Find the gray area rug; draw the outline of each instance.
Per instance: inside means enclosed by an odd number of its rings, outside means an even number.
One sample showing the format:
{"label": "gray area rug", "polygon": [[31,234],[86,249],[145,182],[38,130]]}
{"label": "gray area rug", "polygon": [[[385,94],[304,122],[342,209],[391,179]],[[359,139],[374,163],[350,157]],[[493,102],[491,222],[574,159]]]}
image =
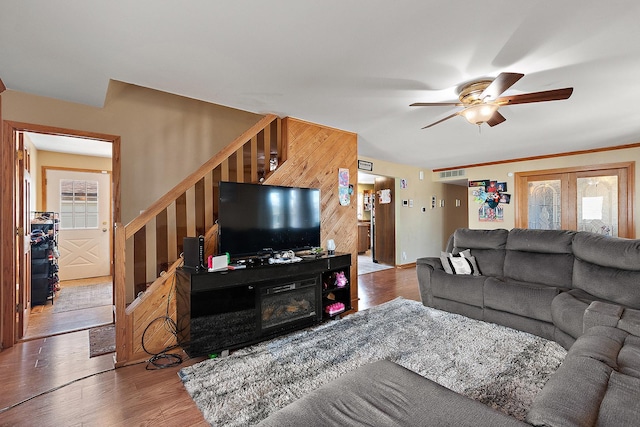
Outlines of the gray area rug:
{"label": "gray area rug", "polygon": [[237,426],[254,424],[312,390],[362,365],[381,359],[391,360],[455,391],[470,397],[520,419],[524,418],[534,398],[565,357],[566,351],[558,344],[530,334],[426,307],[419,302],[399,298],[392,301],[348,316],[344,318],[240,350],[225,358],[206,360],[190,367],[183,368],[179,373],[185,387],[209,423],[216,426]]}
{"label": "gray area rug", "polygon": [[83,309],[103,306],[112,304],[112,283],[103,283],[90,285],[72,286],[67,287],[63,286],[54,301],[54,313],[58,313]]}

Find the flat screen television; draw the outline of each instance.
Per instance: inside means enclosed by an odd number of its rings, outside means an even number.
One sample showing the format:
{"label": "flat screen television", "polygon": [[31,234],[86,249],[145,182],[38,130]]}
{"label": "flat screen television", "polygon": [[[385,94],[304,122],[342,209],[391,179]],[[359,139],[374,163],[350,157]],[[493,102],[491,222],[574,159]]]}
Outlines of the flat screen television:
{"label": "flat screen television", "polygon": [[219,236],[219,253],[229,253],[232,259],[252,256],[269,251],[303,250],[320,246],[320,189],[288,187],[229,182],[221,182],[219,188],[218,226]]}

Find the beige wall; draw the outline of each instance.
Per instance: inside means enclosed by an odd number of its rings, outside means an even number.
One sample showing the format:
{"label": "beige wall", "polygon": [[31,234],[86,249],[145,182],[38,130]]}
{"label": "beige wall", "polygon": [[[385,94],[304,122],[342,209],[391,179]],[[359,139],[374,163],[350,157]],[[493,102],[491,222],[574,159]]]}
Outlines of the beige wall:
{"label": "beige wall", "polygon": [[8,90],[1,96],[3,120],[5,120],[121,136],[121,194],[122,222],[127,223],[217,152],[258,121],[262,116],[251,113],[111,80],[104,107],[99,108]]}
{"label": "beige wall", "polygon": [[[469,180],[491,179],[507,183],[509,193],[513,194],[515,173],[519,172],[562,168],[580,166],[633,161],[637,164],[640,160],[640,148],[631,148],[627,149],[615,150],[593,153],[558,157],[536,160],[513,162],[489,166],[467,168],[465,177]],[[478,210],[480,206],[474,202],[471,191],[467,189],[469,208],[469,228],[488,229],[501,228],[510,229],[515,226],[515,204],[504,205],[504,222],[478,222]],[[634,219],[636,234],[635,238],[639,238],[640,226],[640,198],[635,197]],[[636,171],[635,184],[636,194],[640,187],[640,174]],[[439,177],[437,173],[432,174],[434,181],[438,181]],[[446,182],[445,179],[439,182]]]}
{"label": "beige wall", "polygon": [[[396,214],[396,264],[401,265],[415,262],[417,258],[438,255],[442,249],[442,242],[444,238],[444,209],[439,207],[439,201],[444,197],[445,187],[442,183],[434,182],[431,178],[430,171],[410,166],[359,156],[359,159],[373,162],[373,169],[372,174],[396,178],[394,195],[398,196],[391,200],[395,204]],[[402,199],[413,200],[413,208],[402,206]],[[438,202],[436,208],[431,208],[431,195],[436,196]],[[403,189],[400,186],[400,179],[407,179],[407,188]],[[420,171],[424,171],[424,179],[420,180]],[[422,207],[426,209],[422,213]]]}

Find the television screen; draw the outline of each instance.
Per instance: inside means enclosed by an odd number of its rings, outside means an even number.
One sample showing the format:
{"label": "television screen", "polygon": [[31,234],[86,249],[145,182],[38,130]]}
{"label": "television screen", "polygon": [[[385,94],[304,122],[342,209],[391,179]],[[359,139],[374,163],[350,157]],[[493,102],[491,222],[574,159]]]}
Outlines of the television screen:
{"label": "television screen", "polygon": [[285,187],[243,183],[221,182],[219,189],[220,196],[218,221],[219,239],[219,253],[228,252],[232,258],[255,255],[267,251],[302,250],[320,246],[320,189]]}

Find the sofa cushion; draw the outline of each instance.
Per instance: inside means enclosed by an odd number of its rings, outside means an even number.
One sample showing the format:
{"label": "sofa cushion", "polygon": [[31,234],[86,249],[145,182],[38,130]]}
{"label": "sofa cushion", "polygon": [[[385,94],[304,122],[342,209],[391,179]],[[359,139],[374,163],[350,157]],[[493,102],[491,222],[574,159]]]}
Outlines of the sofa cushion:
{"label": "sofa cushion", "polygon": [[640,407],[638,401],[640,386],[640,338],[619,329],[603,326],[598,326],[590,329],[574,343],[562,364],[537,396],[527,416],[527,421],[533,425],[544,426],[578,426],[597,425],[601,427],[635,425],[640,417]]}
{"label": "sofa cushion", "polygon": [[434,297],[432,307],[452,313],[456,313],[474,319],[481,320],[485,320],[484,316],[486,311],[483,307],[461,303],[459,301],[436,297]]}
{"label": "sofa cushion", "polygon": [[600,301],[593,301],[587,308],[584,313],[583,322],[583,332],[585,332],[592,327],[597,326],[605,326],[616,327],[624,311],[624,308],[618,305],[611,304]]}
{"label": "sofa cushion", "polygon": [[626,308],[623,313],[621,318],[617,325],[618,328],[628,332],[636,336],[640,336],[640,310]]}
{"label": "sofa cushion", "polygon": [[578,427],[595,425],[597,419],[600,403],[606,391],[607,384],[612,368],[596,360],[588,358],[579,358],[569,363],[567,358],[537,396],[526,417],[526,421],[536,426],[573,426]]}
{"label": "sofa cushion", "polygon": [[529,252],[551,253],[560,254],[572,254],[572,241],[577,232],[565,230],[546,230],[524,229],[514,228],[509,232],[506,245],[506,250],[513,250]]}
{"label": "sofa cushion", "polygon": [[575,256],[587,262],[601,266],[625,270],[636,271],[640,271],[640,240],[636,240],[610,237],[598,234],[585,232],[581,232],[576,234],[573,240],[573,252]]}
{"label": "sofa cushion", "polygon": [[[581,258],[576,258],[574,263],[573,272],[573,287],[581,289],[593,295],[599,299],[616,303],[630,308],[640,309],[640,271],[636,270],[625,270],[618,268],[604,266],[586,261]],[[606,254],[603,250],[602,255]]]}
{"label": "sofa cushion", "polygon": [[640,421],[640,405],[638,404],[640,385],[640,378],[622,374],[613,370],[608,383],[607,391],[600,405],[597,425],[605,427],[608,426],[637,426]]}
{"label": "sofa cushion", "polygon": [[554,340],[557,332],[555,326],[551,323],[516,314],[515,314],[486,307],[483,310],[483,317],[481,320],[488,322],[494,323],[532,334],[550,340]]}
{"label": "sofa cushion", "polygon": [[457,229],[454,233],[454,247],[459,248],[482,249],[505,249],[506,244],[509,231],[504,229],[486,230],[482,230],[462,228],[463,229]]}
{"label": "sofa cushion", "polygon": [[552,323],[551,305],[553,300],[560,291],[557,287],[511,280],[502,280],[489,277],[484,284],[484,306],[490,308],[523,316]]}
{"label": "sofa cushion", "polygon": [[511,250],[507,250],[504,267],[504,276],[519,281],[537,283],[567,288],[572,288],[572,272],[574,261],[573,255],[569,254],[560,254],[540,253]]}
{"label": "sofa cushion", "polygon": [[434,297],[437,297],[460,302],[478,307],[483,307],[483,285],[486,277],[482,276],[464,275],[452,275],[448,274],[443,270],[433,270],[431,278],[431,290]]}
{"label": "sofa cushion", "polygon": [[589,306],[584,313],[583,328],[585,332],[592,327],[597,326],[608,326],[615,327],[636,336],[640,336],[640,310],[632,309],[609,303],[600,301],[593,301]]}
{"label": "sofa cushion", "polygon": [[262,421],[258,426],[296,427],[337,426],[526,426],[526,424],[493,409],[488,406],[452,391],[393,362],[382,360],[359,368],[311,392]]}
{"label": "sofa cushion", "polygon": [[571,288],[574,257],[572,253],[572,239],[576,232],[570,231],[512,229],[507,239],[504,269],[504,276],[518,281],[539,283],[567,288]]}
{"label": "sofa cushion", "polygon": [[577,338],[583,334],[583,320],[585,311],[590,304],[597,298],[579,289],[573,289],[569,291],[561,293],[554,298],[551,305],[551,311],[553,323],[557,328],[575,338]]}
{"label": "sofa cushion", "polygon": [[461,251],[467,249],[471,249],[471,255],[475,257],[481,274],[487,276],[502,277],[504,266],[505,249],[507,238],[509,232],[503,229],[491,230],[458,229],[454,233],[453,245],[456,250]]}

